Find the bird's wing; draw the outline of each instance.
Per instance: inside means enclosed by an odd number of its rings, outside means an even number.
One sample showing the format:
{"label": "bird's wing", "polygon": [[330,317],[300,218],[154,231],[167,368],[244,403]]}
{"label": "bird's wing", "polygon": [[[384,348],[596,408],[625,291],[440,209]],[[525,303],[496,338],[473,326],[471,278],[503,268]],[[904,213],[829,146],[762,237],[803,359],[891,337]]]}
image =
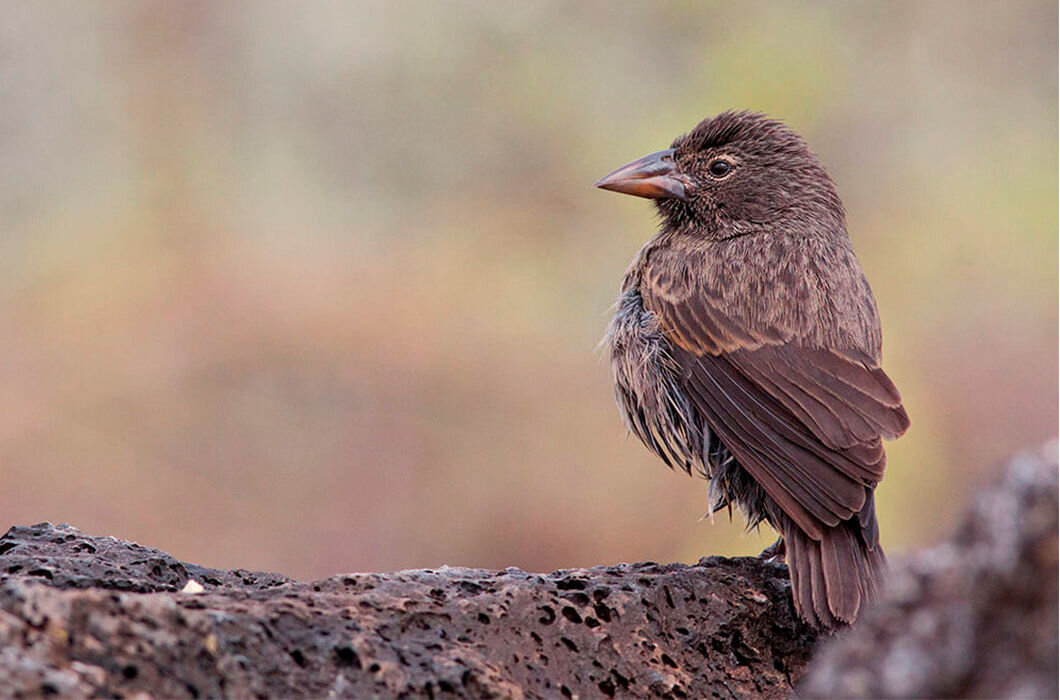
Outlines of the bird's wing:
{"label": "bird's wing", "polygon": [[832,527],[862,512],[871,487],[883,477],[885,458],[881,437],[896,437],[909,426],[897,389],[879,366],[862,353],[836,351],[802,342],[794,331],[777,323],[754,323],[728,315],[706,289],[686,277],[680,285],[671,284],[665,271],[655,275],[648,269],[640,288],[646,307],[655,313],[671,342],[673,358],[682,373],[685,388],[712,429],[764,490],[805,533],[819,540],[825,527]]}

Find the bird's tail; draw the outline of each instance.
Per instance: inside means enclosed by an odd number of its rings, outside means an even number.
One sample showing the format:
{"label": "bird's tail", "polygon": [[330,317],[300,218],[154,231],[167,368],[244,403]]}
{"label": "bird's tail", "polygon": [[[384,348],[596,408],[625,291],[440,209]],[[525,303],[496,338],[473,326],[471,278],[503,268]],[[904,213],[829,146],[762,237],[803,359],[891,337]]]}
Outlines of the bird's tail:
{"label": "bird's tail", "polygon": [[825,531],[821,541],[815,540],[807,535],[790,520],[785,524],[784,531],[786,558],[789,568],[796,612],[814,628],[826,630],[854,622],[865,605],[879,595],[887,564],[883,551],[878,542],[874,507],[868,502],[860,517],[851,519]]}

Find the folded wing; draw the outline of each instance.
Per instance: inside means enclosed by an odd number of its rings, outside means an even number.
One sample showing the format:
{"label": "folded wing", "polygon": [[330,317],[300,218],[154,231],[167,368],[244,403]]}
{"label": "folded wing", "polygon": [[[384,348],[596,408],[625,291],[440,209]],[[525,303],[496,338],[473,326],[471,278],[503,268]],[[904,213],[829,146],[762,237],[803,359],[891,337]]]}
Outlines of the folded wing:
{"label": "folded wing", "polygon": [[[725,313],[710,295],[688,283],[679,295],[649,274],[642,290],[646,306],[658,316],[663,329],[672,342],[673,359],[682,373],[684,385],[701,414],[745,469],[793,521],[812,539],[820,542],[825,531],[861,513],[883,473],[886,461],[881,439],[898,437],[910,425],[898,391],[885,373],[864,354],[815,346],[799,338],[797,332],[774,324],[755,325]],[[870,546],[876,545],[875,520],[864,533]]]}

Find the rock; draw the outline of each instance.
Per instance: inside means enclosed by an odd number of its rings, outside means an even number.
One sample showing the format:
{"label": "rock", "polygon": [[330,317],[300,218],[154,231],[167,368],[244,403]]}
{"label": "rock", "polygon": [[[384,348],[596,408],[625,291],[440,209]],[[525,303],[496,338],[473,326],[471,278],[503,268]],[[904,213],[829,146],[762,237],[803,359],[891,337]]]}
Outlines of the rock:
{"label": "rock", "polygon": [[[0,676],[6,679],[0,694],[207,696],[319,696],[342,697],[458,694],[472,697],[645,696],[678,697],[786,697],[811,656],[814,634],[795,619],[785,567],[754,559],[706,558],[694,566],[641,564],[531,574],[515,569],[492,571],[451,568],[337,576],[307,584],[260,572],[211,570],[180,562],[163,552],[113,538],[88,536],[72,527],[46,524],[12,528],[0,541]],[[201,593],[183,592],[191,580],[202,586]]]}
{"label": "rock", "polygon": [[162,551],[112,537],[90,536],[67,524],[54,525],[44,523],[28,527],[14,526],[0,540],[0,580],[13,575],[35,578],[61,589],[101,588],[131,592],[179,591],[189,579],[194,579],[208,589],[229,588],[253,590],[266,589],[292,582],[289,578],[276,574],[240,570],[222,571],[185,563]]}
{"label": "rock", "polygon": [[118,539],[87,535],[68,525],[15,527],[0,539],[0,696],[323,697],[457,696],[466,697],[789,697],[794,683],[803,697],[1057,697],[1058,608],[1057,449],[1055,441],[1036,453],[1014,458],[1000,482],[982,493],[953,541],[894,563],[888,592],[854,627],[828,640],[803,678],[817,639],[794,615],[786,567],[753,558],[705,558],[696,565],[642,563],[532,574],[515,569],[492,571],[452,568],[344,575],[306,583],[263,572],[213,570],[184,563],[163,552]]}

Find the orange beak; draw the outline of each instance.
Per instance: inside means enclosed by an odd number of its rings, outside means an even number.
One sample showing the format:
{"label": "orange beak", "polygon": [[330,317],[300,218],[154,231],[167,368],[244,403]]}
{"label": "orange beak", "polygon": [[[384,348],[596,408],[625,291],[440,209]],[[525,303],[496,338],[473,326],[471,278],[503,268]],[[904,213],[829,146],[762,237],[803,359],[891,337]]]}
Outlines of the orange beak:
{"label": "orange beak", "polygon": [[674,149],[667,149],[643,157],[624,165],[595,183],[594,187],[640,197],[655,199],[675,198],[686,200],[686,178],[678,172],[673,157]]}

